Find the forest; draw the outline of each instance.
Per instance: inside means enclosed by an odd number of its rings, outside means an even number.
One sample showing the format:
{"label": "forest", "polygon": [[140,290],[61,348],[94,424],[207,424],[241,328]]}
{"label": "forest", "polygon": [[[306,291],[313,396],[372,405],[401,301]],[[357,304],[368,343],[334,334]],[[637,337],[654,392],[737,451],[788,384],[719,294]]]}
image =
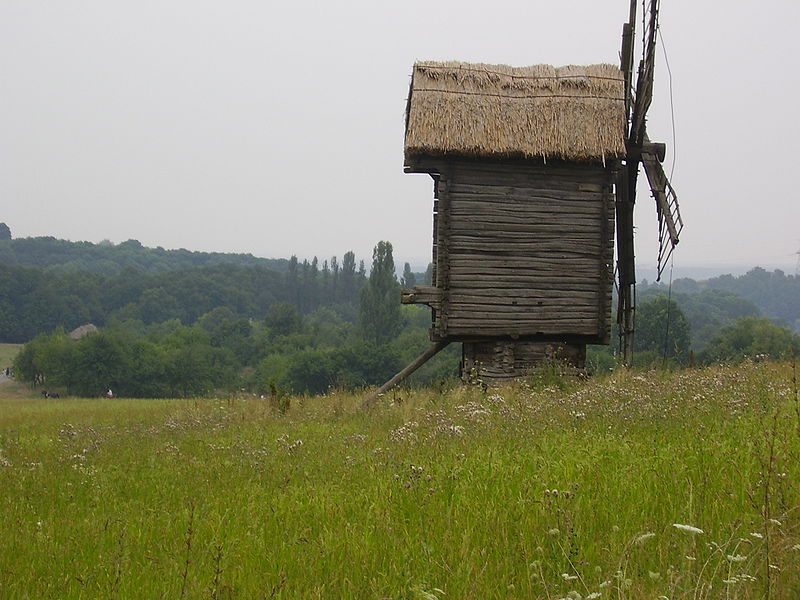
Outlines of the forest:
{"label": "forest", "polygon": [[[399,305],[399,289],[428,281],[431,273],[414,273],[407,262],[398,274],[389,241],[376,244],[369,268],[351,252],[321,260],[268,260],[245,256],[145,248],[135,241],[96,244],[41,238],[0,240],[0,342],[26,344],[13,365],[18,379],[72,395],[97,396],[109,389],[129,397],[190,397],[222,391],[263,394],[324,393],[332,388],[349,389],[383,383],[428,346],[429,310],[423,307]],[[758,267],[739,277],[727,275],[703,281],[679,279],[671,285],[642,283],[638,288],[636,365],[678,366],[800,353],[800,278],[777,271],[769,272]],[[415,374],[410,383],[426,386],[456,377],[460,345],[454,344]],[[589,348],[589,371],[609,371],[616,365],[615,346]],[[92,323],[99,331],[76,340],[69,335],[75,328]]]}

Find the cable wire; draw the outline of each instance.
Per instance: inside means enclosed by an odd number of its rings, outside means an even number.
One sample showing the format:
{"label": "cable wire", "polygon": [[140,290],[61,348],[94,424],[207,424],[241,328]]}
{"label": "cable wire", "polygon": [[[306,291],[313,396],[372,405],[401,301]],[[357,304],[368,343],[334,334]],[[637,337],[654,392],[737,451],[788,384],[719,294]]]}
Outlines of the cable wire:
{"label": "cable wire", "polygon": [[666,48],[660,25],[657,30],[659,39],[661,43],[663,53],[668,74],[669,89],[670,107],[672,134],[672,164],[670,174],[670,181],[672,180],[675,168],[677,156],[676,130],[675,121],[674,99],[673,94],[673,79]]}

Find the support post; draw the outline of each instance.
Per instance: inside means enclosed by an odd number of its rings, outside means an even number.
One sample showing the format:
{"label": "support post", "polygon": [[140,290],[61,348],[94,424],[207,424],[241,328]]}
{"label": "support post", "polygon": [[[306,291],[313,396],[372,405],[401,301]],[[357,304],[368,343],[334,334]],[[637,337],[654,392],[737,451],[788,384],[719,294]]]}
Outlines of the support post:
{"label": "support post", "polygon": [[431,346],[422,354],[378,389],[370,394],[362,403],[362,408],[366,408],[374,403],[378,397],[396,385],[409,376],[421,366],[440,351],[449,345],[450,341],[440,341],[435,343]]}

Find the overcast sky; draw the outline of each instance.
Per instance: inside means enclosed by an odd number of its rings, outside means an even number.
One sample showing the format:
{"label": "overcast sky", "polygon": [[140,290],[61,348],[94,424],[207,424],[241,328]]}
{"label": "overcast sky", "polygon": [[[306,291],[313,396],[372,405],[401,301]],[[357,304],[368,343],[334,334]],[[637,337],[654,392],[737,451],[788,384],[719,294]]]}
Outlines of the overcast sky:
{"label": "overcast sky", "polygon": [[[139,239],[145,246],[248,253],[264,257],[328,257],[352,250],[369,264],[373,247],[380,239],[393,242],[396,261],[424,265],[430,256],[432,188],[429,176],[403,174],[404,109],[412,65],[417,59],[457,60],[515,65],[618,63],[621,27],[628,14],[628,0],[493,1],[305,2],[170,0],[0,0],[0,216],[15,237],[46,236],[89,241]],[[686,228],[675,256],[676,265],[794,267],[800,247],[800,217],[795,150],[800,127],[797,107],[800,4],[789,0],[742,1],[663,0],[655,98],[649,114],[649,138],[669,144],[665,167],[679,196]],[[642,190],[637,205],[637,263],[642,271],[654,266],[657,247],[653,200]],[[670,80],[664,57],[670,64],[675,131],[671,123]]]}

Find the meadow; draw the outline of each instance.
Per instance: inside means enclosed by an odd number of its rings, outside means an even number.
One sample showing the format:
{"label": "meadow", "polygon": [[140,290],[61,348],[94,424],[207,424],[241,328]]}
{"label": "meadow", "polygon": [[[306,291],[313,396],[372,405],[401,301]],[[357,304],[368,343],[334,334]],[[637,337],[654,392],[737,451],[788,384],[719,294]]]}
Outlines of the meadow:
{"label": "meadow", "polygon": [[21,344],[14,344],[0,343],[0,370],[11,367],[14,358],[17,354],[22,346]]}
{"label": "meadow", "polygon": [[800,404],[795,364],[753,363],[674,372],[620,372],[579,382],[546,372],[519,386],[485,390],[478,386],[390,392],[369,410],[360,410],[361,395],[336,391],[320,397],[236,397],[192,400],[48,399],[2,384],[0,394],[0,598],[200,598],[549,599],[797,599],[800,595]]}

